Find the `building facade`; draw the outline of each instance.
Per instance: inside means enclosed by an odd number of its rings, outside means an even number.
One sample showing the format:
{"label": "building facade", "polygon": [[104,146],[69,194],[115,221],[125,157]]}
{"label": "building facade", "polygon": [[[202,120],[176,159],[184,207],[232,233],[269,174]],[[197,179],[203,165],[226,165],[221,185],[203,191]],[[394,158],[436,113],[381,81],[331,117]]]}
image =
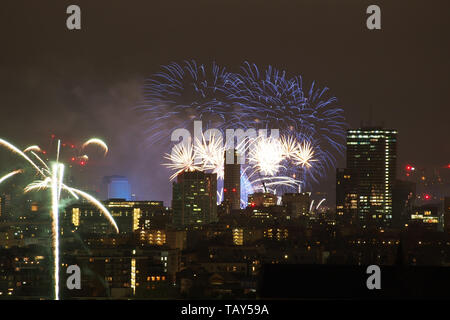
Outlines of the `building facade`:
{"label": "building facade", "polygon": [[[346,170],[338,171],[337,181],[343,183],[337,193],[337,210],[345,210],[346,204],[350,211],[355,209],[355,203],[357,208],[358,223],[364,227],[369,225],[381,228],[392,225],[393,211],[393,187],[396,176],[397,148],[397,131],[378,127],[363,127],[365,128],[347,130],[347,166]],[[357,196],[357,202],[355,202],[355,193]]]}
{"label": "building facade", "polygon": [[282,204],[286,207],[287,211],[287,215],[296,218],[304,217],[308,217],[310,212],[309,211],[311,203],[311,193],[307,192],[300,193],[287,193],[283,194],[282,199]]}
{"label": "building facade", "polygon": [[238,162],[238,155],[236,150],[234,150],[234,159],[233,163],[227,163],[226,158],[226,153],[225,151],[224,178],[224,190],[223,188],[224,202],[225,206],[228,212],[231,210],[240,210],[240,198],[241,194],[240,177],[240,165]]}
{"label": "building facade", "polygon": [[357,173],[352,170],[348,169],[342,169],[338,168],[336,172],[336,219],[341,223],[352,225],[357,225],[359,222],[358,209],[359,199],[358,182],[358,178]]}
{"label": "building facade", "polygon": [[180,173],[177,178],[177,182],[173,182],[173,198],[172,202],[173,214],[173,223],[179,226],[196,225],[206,224],[217,221],[217,175],[200,171],[193,171]]}
{"label": "building facade", "polygon": [[[148,229],[155,224],[159,227],[162,225],[161,220],[166,220],[168,223],[170,219],[168,210],[163,205],[163,201],[126,201],[118,199],[105,201],[102,203],[110,212],[117,224],[121,234],[136,232],[144,226]],[[113,226],[99,209],[90,203],[80,202],[67,207],[63,215],[63,220],[62,227],[68,230],[73,228],[79,232],[84,233],[97,234],[101,235],[115,233]]]}
{"label": "building facade", "polygon": [[444,200],[444,231],[448,234],[450,234],[450,197],[445,197]]}

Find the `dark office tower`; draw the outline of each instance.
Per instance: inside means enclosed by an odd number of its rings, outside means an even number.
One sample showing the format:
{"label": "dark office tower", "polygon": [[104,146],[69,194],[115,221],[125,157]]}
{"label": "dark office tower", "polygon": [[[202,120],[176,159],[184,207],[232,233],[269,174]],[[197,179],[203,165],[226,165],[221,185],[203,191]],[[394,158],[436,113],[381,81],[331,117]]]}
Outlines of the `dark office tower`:
{"label": "dark office tower", "polygon": [[240,164],[238,164],[238,154],[236,150],[234,150],[234,159],[233,163],[227,163],[226,158],[226,151],[225,153],[224,176],[224,187],[223,191],[224,197],[224,203],[227,210],[225,211],[229,212],[231,210],[236,210],[240,209],[240,173]]}
{"label": "dark office tower", "polygon": [[303,192],[301,193],[284,193],[282,196],[282,204],[286,207],[288,215],[295,218],[299,218],[304,216],[309,218],[310,211],[309,213],[311,202],[311,193],[307,192]]}
{"label": "dark office tower", "polygon": [[414,203],[416,196],[416,183],[408,181],[399,180],[395,180],[393,187],[392,202],[393,200],[393,226],[400,228],[404,228],[406,223],[408,223],[415,204]]}
{"label": "dark office tower", "polygon": [[358,192],[358,175],[353,171],[349,169],[337,169],[336,174],[336,219],[337,221],[346,225],[356,225],[359,223],[358,212],[358,201],[359,197]]}
{"label": "dark office tower", "polygon": [[396,175],[396,131],[377,127],[367,127],[354,130],[354,129],[347,130],[347,168],[358,175],[358,196],[359,194],[358,208],[359,218],[363,225],[372,225],[380,227],[388,226],[391,224],[393,211],[392,196],[392,191],[393,185]]}
{"label": "dark office tower", "polygon": [[200,224],[206,224],[217,221],[217,174],[205,173],[201,171],[194,171],[192,172],[184,172],[178,175],[177,182],[173,182],[173,198],[172,202],[173,214],[173,220],[174,224],[182,226]]}
{"label": "dark office tower", "polygon": [[444,200],[444,231],[448,234],[450,234],[450,197],[445,197]]}
{"label": "dark office tower", "polygon": [[2,220],[9,219],[11,216],[11,201],[12,197],[11,194],[2,194],[4,195],[0,195],[0,202],[1,200],[0,208],[1,212],[0,215]]}

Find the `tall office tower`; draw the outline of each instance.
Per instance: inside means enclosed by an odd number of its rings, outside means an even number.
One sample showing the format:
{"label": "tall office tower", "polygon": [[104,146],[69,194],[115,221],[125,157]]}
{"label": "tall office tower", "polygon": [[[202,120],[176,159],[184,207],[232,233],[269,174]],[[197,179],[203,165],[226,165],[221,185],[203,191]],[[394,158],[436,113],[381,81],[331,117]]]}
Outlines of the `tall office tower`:
{"label": "tall office tower", "polygon": [[393,200],[393,225],[397,227],[402,228],[408,223],[415,204],[416,192],[416,183],[408,181],[400,180],[395,180],[393,187],[392,202]]}
{"label": "tall office tower", "polygon": [[104,178],[104,182],[106,183],[107,187],[107,199],[123,199],[127,201],[132,200],[131,197],[130,185],[128,179],[123,176],[114,175],[110,176]]}
{"label": "tall office tower", "polygon": [[238,154],[236,150],[234,150],[234,159],[233,163],[227,163],[226,158],[226,153],[232,151],[230,150],[225,153],[224,176],[224,188],[223,190],[225,207],[227,208],[227,213],[231,210],[236,210],[240,209],[240,196],[241,192],[240,179],[241,172],[240,171],[240,164],[238,164]]}
{"label": "tall office tower", "polygon": [[358,175],[358,213],[360,221],[363,226],[369,224],[380,227],[389,226],[392,221],[393,207],[392,198],[393,184],[396,177],[396,154],[397,132],[394,130],[385,129],[378,127],[364,127],[364,128],[347,130],[347,168]]}
{"label": "tall office tower", "polygon": [[172,201],[173,215],[173,221],[175,225],[184,225],[206,224],[217,221],[217,175],[200,171],[193,171],[191,172],[184,172],[178,175],[177,182],[173,182],[173,197]]}
{"label": "tall office tower", "polygon": [[355,225],[359,223],[358,212],[358,201],[359,197],[358,190],[358,175],[353,171],[349,169],[340,169],[338,168],[336,172],[336,220],[341,223],[348,225]]}

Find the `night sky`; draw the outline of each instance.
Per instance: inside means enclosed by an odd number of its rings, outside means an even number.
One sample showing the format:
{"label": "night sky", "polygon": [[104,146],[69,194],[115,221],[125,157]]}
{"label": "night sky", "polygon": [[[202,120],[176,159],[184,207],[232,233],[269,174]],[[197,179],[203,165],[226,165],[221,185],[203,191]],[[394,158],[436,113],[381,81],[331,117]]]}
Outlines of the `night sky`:
{"label": "night sky", "polygon": [[[163,1],[15,1],[5,0],[0,5],[0,95],[1,99],[0,136],[22,146],[48,143],[51,133],[78,143],[94,135],[103,138],[111,149],[106,159],[97,159],[82,177],[99,186],[103,175],[119,174],[128,176],[138,199],[164,200],[170,206],[171,192],[168,170],[162,167],[163,155],[144,138],[141,117],[132,109],[140,103],[142,82],[164,64],[191,59],[207,64],[214,61],[235,72],[246,59],[261,66],[271,65],[287,70],[289,75],[301,74],[307,83],[316,80],[319,86],[328,86],[343,108],[350,127],[358,127],[362,119],[367,121],[372,107],[372,122],[399,130],[399,164],[412,163],[419,167],[444,166],[450,159],[449,129],[450,113],[450,3],[446,1],[369,1],[349,0],[255,1],[251,0]],[[366,27],[366,7],[377,3],[382,9],[382,31],[369,31]],[[66,7],[71,4],[80,5],[82,12],[82,31],[66,30]],[[335,183],[331,175],[322,188],[329,191]],[[344,166],[344,157],[340,157],[339,165]]]}

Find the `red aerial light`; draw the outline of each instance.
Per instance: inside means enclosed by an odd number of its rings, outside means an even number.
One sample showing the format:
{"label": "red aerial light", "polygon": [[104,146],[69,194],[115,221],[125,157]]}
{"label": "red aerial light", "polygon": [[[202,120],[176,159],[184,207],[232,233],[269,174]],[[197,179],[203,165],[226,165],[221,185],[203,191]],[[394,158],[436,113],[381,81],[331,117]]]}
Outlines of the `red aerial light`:
{"label": "red aerial light", "polygon": [[424,197],[425,200],[428,200],[432,197],[428,194],[425,194]]}
{"label": "red aerial light", "polygon": [[447,167],[448,168],[450,169],[450,164],[448,164]]}
{"label": "red aerial light", "polygon": [[44,150],[41,152],[44,154],[46,154],[46,151]]}
{"label": "red aerial light", "polygon": [[75,161],[75,157],[73,157],[72,156],[71,161]]}
{"label": "red aerial light", "polygon": [[225,192],[227,192],[227,189],[225,188],[222,190]]}
{"label": "red aerial light", "polygon": [[72,149],[76,147],[72,144],[71,147]]}
{"label": "red aerial light", "polygon": [[409,165],[407,165],[406,168],[406,170],[410,171],[412,167]]}
{"label": "red aerial light", "polygon": [[82,162],[81,160],[80,165],[84,166],[86,164],[83,160]]}
{"label": "red aerial light", "polygon": [[251,207],[255,207],[256,204],[253,202],[251,203]]}
{"label": "red aerial light", "polygon": [[234,188],[233,187],[232,192],[236,192],[236,188]]}

